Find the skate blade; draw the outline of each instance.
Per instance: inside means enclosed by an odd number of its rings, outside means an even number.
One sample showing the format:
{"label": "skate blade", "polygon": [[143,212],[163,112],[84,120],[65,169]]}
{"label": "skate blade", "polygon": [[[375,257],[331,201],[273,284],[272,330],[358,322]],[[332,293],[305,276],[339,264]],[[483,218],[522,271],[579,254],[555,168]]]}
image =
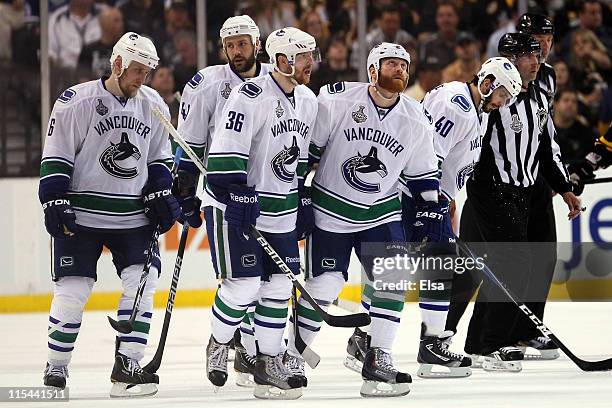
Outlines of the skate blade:
{"label": "skate blade", "polygon": [[470,357],[472,361],[472,363],[471,368],[474,369],[474,368],[478,369],[482,369],[482,368],[484,357],[481,355],[472,354]]}
{"label": "skate blade", "polygon": [[228,362],[233,362],[235,359],[235,350],[230,348],[230,350],[228,352]]}
{"label": "skate blade", "polygon": [[155,395],[158,391],[157,384],[153,383],[141,384],[133,384],[121,383],[117,382],[113,384],[110,393],[110,397],[115,398],[122,398],[143,397]]}
{"label": "skate blade", "polygon": [[410,392],[409,383],[392,384],[390,383],[366,380],[365,379],[360,390],[360,395],[365,398],[378,397],[397,397],[406,395]]}
{"label": "skate blade", "polygon": [[261,399],[289,400],[294,400],[300,398],[302,395],[302,388],[285,389],[281,389],[275,386],[269,385],[256,384],[254,390],[253,394],[256,398]]}
{"label": "skate blade", "polygon": [[487,358],[485,357],[481,367],[486,371],[509,372],[518,372],[522,371],[522,365],[520,361],[504,361],[493,359]]}
{"label": "skate blade", "polygon": [[558,349],[543,350],[539,350],[528,347],[520,347],[524,354],[524,360],[553,360],[559,358],[560,355]]}
{"label": "skate blade", "polygon": [[251,374],[239,372],[236,372],[237,375],[236,380],[236,385],[243,387],[251,387],[251,388],[255,386],[255,383]]}
{"label": "skate blade", "polygon": [[357,373],[361,374],[363,365],[361,361],[354,357],[349,355],[350,356],[346,356],[345,361],[344,359],[343,365],[347,368]]}
{"label": "skate blade", "polygon": [[449,367],[440,365],[432,364],[421,364],[417,372],[417,375],[422,378],[462,378],[469,377],[472,373],[470,367]]}

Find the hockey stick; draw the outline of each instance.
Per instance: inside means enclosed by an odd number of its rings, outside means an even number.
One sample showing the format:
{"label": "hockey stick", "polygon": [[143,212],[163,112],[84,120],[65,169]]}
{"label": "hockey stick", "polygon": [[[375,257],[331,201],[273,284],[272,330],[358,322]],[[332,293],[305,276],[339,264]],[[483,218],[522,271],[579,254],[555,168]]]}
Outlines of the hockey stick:
{"label": "hockey stick", "polygon": [[[331,315],[322,309],[307,291],[303,287],[296,277],[279,255],[255,227],[251,225],[251,231],[254,235],[257,241],[280,269],[292,282],[295,287],[300,291],[302,296],[310,303],[313,308],[323,319],[329,326],[344,327],[358,327],[370,324],[370,318],[368,314],[362,313],[340,316]],[[167,130],[171,136],[203,174],[207,174],[203,164],[195,153],[158,108],[153,108],[152,112]]]}
{"label": "hockey stick", "polygon": [[612,182],[612,177],[606,177],[604,178],[596,178],[589,180],[584,181],[583,184],[587,185],[588,184],[596,184],[603,183]]}
{"label": "hockey stick", "polygon": [[109,324],[118,332],[125,334],[132,332],[134,324],[141,300],[148,278],[150,268],[152,263],[154,250],[156,249],[160,232],[158,226],[156,226],[149,244],[146,259],[134,301],[131,314],[129,320],[116,321],[108,315]]}
{"label": "hockey stick", "polygon": [[150,373],[155,373],[160,367],[165,346],[176,293],[180,273],[189,230],[189,224],[184,221],[174,268],[173,276],[167,302],[165,315],[159,342],[155,354],[150,362],[143,367],[143,370]]}
{"label": "hockey stick", "polygon": [[[515,295],[501,282],[486,264],[482,263],[482,271],[490,280],[493,283],[501,289],[506,295],[532,322],[536,327],[544,336],[548,336],[578,367],[584,371],[603,371],[612,370],[612,358],[599,361],[586,361],[579,358],[572,353],[558,338],[523,302],[519,301]],[[477,260],[476,256],[465,242],[457,239],[456,242],[459,248],[471,258]]]}
{"label": "hockey stick", "polygon": [[[143,367],[143,370],[150,373],[156,373],[159,368],[161,363],[166,341],[178,284],[184,253],[186,246],[189,230],[189,225],[185,220],[182,229],[175,263],[171,285],[169,291],[164,320],[157,349],[151,361]],[[182,154],[182,148],[178,146],[175,153],[173,173],[175,176],[178,171],[179,162]]]}
{"label": "hockey stick", "polygon": [[296,348],[303,357],[307,364],[313,369],[315,369],[319,363],[321,359],[319,355],[310,348],[303,340],[300,334],[298,320],[298,300],[297,293],[295,285],[292,290],[292,313],[294,333],[294,341]]}
{"label": "hockey stick", "polygon": [[370,316],[365,313],[359,313],[347,315],[332,315],[323,310],[311,295],[307,292],[294,274],[274,249],[258,230],[253,226],[251,226],[251,231],[257,241],[278,267],[291,281],[295,288],[300,291],[301,295],[310,303],[316,313],[319,314],[328,325],[336,327],[358,327],[370,324]]}

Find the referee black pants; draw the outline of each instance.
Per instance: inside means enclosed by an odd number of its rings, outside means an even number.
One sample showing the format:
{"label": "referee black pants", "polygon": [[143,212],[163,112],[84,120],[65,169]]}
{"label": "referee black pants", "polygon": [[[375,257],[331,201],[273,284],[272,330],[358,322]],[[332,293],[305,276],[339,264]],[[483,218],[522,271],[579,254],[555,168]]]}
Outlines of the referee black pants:
{"label": "referee black pants", "polygon": [[[527,292],[524,300],[529,309],[538,317],[543,320],[546,299],[548,295],[553,278],[557,257],[557,241],[554,209],[552,199],[552,191],[542,176],[538,176],[532,191],[528,227],[528,239],[532,244],[532,263]],[[535,338],[541,335],[532,322],[521,312],[516,311],[520,316],[516,331],[512,334],[516,342]]]}
{"label": "referee black pants", "polygon": [[[510,290],[519,296],[524,296],[531,265],[531,253],[526,243],[528,239],[528,225],[531,188],[514,187],[506,184],[470,179],[467,184],[468,199],[462,211],[460,237],[469,244],[476,254],[482,256],[485,262],[500,280],[505,283]],[[447,324],[447,329],[456,331],[457,324],[477,286],[482,281],[469,325],[465,348],[466,352],[472,354],[488,354],[504,346],[512,344],[512,335],[515,331],[519,316],[516,307],[497,286],[476,272],[470,274],[458,275],[454,281]]]}

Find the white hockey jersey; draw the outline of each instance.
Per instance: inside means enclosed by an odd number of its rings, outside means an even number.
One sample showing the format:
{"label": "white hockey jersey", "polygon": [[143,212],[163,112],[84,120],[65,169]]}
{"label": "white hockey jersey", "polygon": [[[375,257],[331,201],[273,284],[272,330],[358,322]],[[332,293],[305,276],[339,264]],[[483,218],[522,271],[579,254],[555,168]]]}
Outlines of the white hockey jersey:
{"label": "white hockey jersey", "polygon": [[271,75],[254,79],[234,88],[222,112],[222,118],[215,130],[209,150],[207,180],[202,206],[212,205],[223,210],[225,206],[215,195],[211,183],[225,186],[236,182],[254,186],[258,193],[261,213],[256,225],[259,230],[274,233],[290,232],[295,228],[298,202],[298,179],[305,176],[311,132],[317,115],[317,103],[315,95],[304,85],[297,86],[294,91],[293,102],[283,91]]}
{"label": "white hockey jersey", "polygon": [[454,81],[440,85],[427,93],[422,102],[424,108],[431,117],[435,128],[434,145],[435,152],[440,162],[441,176],[440,188],[441,194],[449,200],[453,200],[458,192],[465,184],[472,173],[475,165],[480,156],[482,141],[486,126],[488,114],[484,113],[478,114],[477,108],[474,104],[469,88],[466,83]]}
{"label": "white hockey jersey", "polygon": [[[218,123],[224,120],[221,116],[223,108],[230,95],[231,90],[246,81],[241,76],[231,69],[229,64],[207,67],[197,72],[185,86],[182,94],[178,122],[178,131],[194,151],[206,165],[207,158],[205,152],[208,145]],[[273,70],[273,66],[269,64],[259,64],[256,77],[265,75]],[[191,162],[187,155],[183,155],[181,161]]]}
{"label": "white hockey jersey", "polygon": [[401,94],[398,103],[389,109],[380,110],[369,95],[367,83],[340,82],[322,87],[318,97],[319,109],[316,125],[312,136],[310,152],[313,157],[321,159],[313,181],[313,202],[316,226],[327,231],[344,233],[360,231],[382,224],[401,219],[401,206],[397,190],[399,179],[406,183],[419,180],[436,179],[438,172],[437,162],[433,146],[433,128],[423,113],[422,107],[413,99]]}
{"label": "white hockey jersey", "polygon": [[151,112],[155,106],[170,118],[168,107],[156,91],[143,85],[135,97],[126,99],[116,97],[106,90],[102,78],[71,87],[63,92],[55,103],[50,118],[41,163],[41,185],[52,185],[55,179],[70,178],[68,196],[75,211],[77,224],[88,227],[107,229],[126,229],[148,225],[149,221],[144,212],[142,193],[148,178],[150,166],[163,166],[163,172],[170,171],[172,160],[168,133]]}

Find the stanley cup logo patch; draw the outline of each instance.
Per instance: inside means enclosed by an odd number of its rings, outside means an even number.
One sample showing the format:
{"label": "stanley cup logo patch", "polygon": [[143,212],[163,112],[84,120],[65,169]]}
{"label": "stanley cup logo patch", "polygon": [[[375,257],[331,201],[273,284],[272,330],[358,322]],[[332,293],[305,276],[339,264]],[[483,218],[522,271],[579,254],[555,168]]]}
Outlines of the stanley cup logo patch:
{"label": "stanley cup logo patch", "polygon": [[282,108],[280,100],[277,100],[277,106],[275,109],[275,113],[278,119],[282,117],[284,113],[284,109]]}
{"label": "stanley cup logo patch", "polygon": [[96,107],[96,112],[101,116],[105,116],[108,112],[108,108],[103,104],[102,99],[99,99],[98,97]]}
{"label": "stanley cup logo patch", "polygon": [[230,84],[229,82],[224,82],[225,88],[221,90],[220,94],[224,99],[228,99],[230,95],[231,91]]}
{"label": "stanley cup logo patch", "polygon": [[364,113],[365,107],[364,105],[359,105],[358,109],[354,112],[352,112],[352,116],[353,120],[357,123],[362,123],[366,121],[368,116]]}

